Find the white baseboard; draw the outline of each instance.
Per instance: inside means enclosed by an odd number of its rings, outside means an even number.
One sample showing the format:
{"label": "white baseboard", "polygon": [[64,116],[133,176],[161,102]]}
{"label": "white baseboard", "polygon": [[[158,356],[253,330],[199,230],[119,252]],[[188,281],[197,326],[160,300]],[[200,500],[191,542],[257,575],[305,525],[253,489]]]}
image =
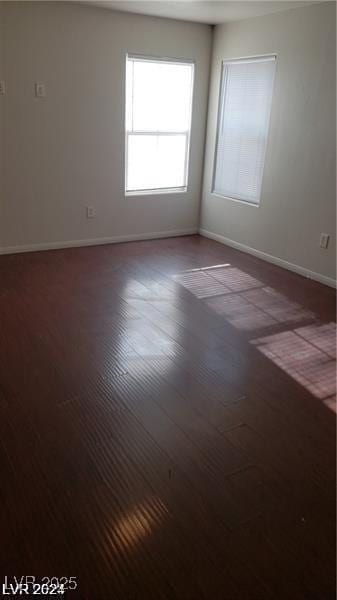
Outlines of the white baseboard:
{"label": "white baseboard", "polygon": [[334,288],[336,288],[336,280],[279,258],[245,245],[223,236],[204,229],[191,228],[187,229],[173,230],[140,234],[136,234],[124,235],[100,238],[62,241],[47,243],[34,244],[0,247],[0,255],[48,250],[52,250],[65,248],[90,246],[128,242],[192,235],[199,233],[203,236],[252,255],[271,263],[291,271]]}
{"label": "white baseboard", "polygon": [[138,234],[124,235],[100,238],[75,240],[61,241],[56,242],[22,245],[4,247],[0,247],[0,254],[9,254],[29,252],[77,247],[91,246],[109,244],[156,239],[198,234],[198,228],[192,228],[190,229],[186,229],[166,231]]}
{"label": "white baseboard", "polygon": [[303,276],[314,280],[331,287],[336,288],[336,280],[292,263],[286,261],[280,258],[271,255],[228,238],[201,228],[199,231],[200,235],[216,241],[252,255],[278,266],[294,272]]}

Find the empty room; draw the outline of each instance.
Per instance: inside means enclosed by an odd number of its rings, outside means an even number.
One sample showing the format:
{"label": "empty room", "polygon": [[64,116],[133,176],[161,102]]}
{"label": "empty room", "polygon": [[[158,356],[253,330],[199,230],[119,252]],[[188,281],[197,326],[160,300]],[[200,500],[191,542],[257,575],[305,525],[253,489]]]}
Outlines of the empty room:
{"label": "empty room", "polygon": [[127,1],[0,1],[0,598],[39,597],[91,600],[335,600],[336,589],[336,3],[331,1]]}

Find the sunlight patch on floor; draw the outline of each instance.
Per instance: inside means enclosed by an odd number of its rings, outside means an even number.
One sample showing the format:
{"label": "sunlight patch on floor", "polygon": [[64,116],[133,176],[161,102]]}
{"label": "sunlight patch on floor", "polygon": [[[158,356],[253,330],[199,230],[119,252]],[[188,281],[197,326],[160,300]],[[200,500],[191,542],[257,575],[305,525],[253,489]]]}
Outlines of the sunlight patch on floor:
{"label": "sunlight patch on floor", "polygon": [[207,307],[220,316],[222,316],[232,325],[238,329],[245,330],[251,330],[264,328],[275,324],[276,320],[262,310],[250,303],[243,297],[239,294],[230,294],[230,295],[213,298],[207,300]]}
{"label": "sunlight patch on floor", "polygon": [[223,316],[230,324],[239,329],[247,331],[259,329],[282,323],[290,323],[313,319],[315,315],[310,311],[305,309],[299,304],[289,300],[282,294],[241,270],[226,264],[224,265],[214,265],[185,271],[174,276],[174,280],[181,285],[197,298],[204,301],[210,309],[218,315]]}
{"label": "sunlight patch on floor", "polygon": [[207,273],[199,270],[200,271],[183,273],[174,276],[174,280],[181,285],[195,296],[200,299],[231,293],[231,290],[219,282]]}
{"label": "sunlight patch on floor", "polygon": [[[336,365],[332,357],[322,347],[331,348],[331,335],[333,328],[335,331],[335,324],[331,323],[327,325],[311,325],[310,327],[300,328],[257,339],[251,342],[259,351],[267,357],[315,396],[321,399],[328,399],[336,393]],[[304,339],[303,332],[309,338]]]}
{"label": "sunlight patch on floor", "polygon": [[233,292],[239,292],[244,291],[249,289],[261,287],[262,283],[257,279],[237,268],[221,268],[211,272],[212,277],[226,286]]}

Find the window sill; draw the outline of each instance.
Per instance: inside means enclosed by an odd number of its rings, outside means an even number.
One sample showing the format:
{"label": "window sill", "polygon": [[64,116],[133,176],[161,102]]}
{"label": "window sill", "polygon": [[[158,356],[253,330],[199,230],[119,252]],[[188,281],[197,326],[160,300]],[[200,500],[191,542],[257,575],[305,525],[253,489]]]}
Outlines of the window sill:
{"label": "window sill", "polygon": [[250,201],[244,200],[223,195],[219,193],[213,191],[212,190],[211,195],[234,202],[242,204],[248,206],[256,208],[260,208],[260,201],[259,203],[255,203]]}
{"label": "window sill", "polygon": [[181,188],[177,188],[159,189],[149,190],[129,191],[125,191],[125,197],[132,196],[145,196],[152,195],[173,194],[177,194],[186,193],[187,191],[187,187],[183,187]]}

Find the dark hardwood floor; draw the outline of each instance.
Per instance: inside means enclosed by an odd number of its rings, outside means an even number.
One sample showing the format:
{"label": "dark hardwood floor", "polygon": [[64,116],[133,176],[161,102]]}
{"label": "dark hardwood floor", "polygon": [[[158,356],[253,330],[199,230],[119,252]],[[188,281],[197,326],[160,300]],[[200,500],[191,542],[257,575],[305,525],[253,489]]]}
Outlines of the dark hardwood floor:
{"label": "dark hardwood floor", "polygon": [[199,236],[6,256],[0,257],[0,469],[1,583],[26,575],[77,578],[77,590],[66,591],[65,598],[97,600],[273,600],[332,600],[335,596],[335,292],[331,289]]}

